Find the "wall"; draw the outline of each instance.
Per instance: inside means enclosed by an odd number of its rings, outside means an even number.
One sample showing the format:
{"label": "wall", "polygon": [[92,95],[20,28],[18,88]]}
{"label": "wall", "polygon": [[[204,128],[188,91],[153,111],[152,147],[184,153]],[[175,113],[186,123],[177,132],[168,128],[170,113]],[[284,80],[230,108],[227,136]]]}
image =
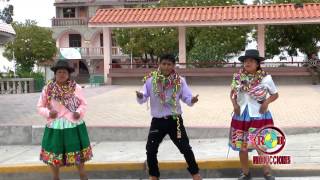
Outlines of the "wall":
{"label": "wall", "polygon": [[103,75],[104,73],[104,61],[102,60],[94,60],[99,62],[95,65],[95,69],[94,74],[96,74]]}
{"label": "wall", "polygon": [[96,12],[99,7],[100,6],[91,6],[89,7],[88,8],[88,13],[89,17],[90,17],[94,16]]}
{"label": "wall", "polygon": [[60,37],[58,41],[59,41],[59,47],[69,47],[69,35],[70,34],[66,33]]}
{"label": "wall", "polygon": [[4,57],[3,57],[4,47],[2,46],[0,46],[0,72],[7,72],[7,68],[11,69],[9,70],[14,70],[14,63],[11,61],[12,62],[8,61],[8,59]]}
{"label": "wall", "polygon": [[79,60],[69,60],[69,62],[72,68],[73,67],[75,70],[75,72],[71,75],[76,76],[79,74]]}
{"label": "wall", "polygon": [[100,47],[100,32],[97,32],[94,36],[91,41],[91,47]]}

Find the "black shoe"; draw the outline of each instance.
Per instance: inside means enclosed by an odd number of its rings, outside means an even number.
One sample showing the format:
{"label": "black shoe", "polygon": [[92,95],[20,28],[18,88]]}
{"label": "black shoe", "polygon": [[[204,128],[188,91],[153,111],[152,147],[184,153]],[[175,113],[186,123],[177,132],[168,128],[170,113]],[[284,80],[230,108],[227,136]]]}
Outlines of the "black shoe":
{"label": "black shoe", "polygon": [[265,180],[275,180],[275,177],[270,174],[265,174],[267,175],[264,175]]}
{"label": "black shoe", "polygon": [[251,180],[252,178],[250,173],[246,174],[245,173],[241,173],[238,179],[239,180]]}

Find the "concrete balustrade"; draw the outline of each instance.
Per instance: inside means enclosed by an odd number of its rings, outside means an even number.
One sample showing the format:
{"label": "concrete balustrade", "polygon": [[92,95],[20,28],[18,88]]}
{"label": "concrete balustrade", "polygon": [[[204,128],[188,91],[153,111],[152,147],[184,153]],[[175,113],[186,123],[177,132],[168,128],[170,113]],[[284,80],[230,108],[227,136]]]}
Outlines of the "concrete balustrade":
{"label": "concrete balustrade", "polygon": [[32,78],[10,78],[6,79],[0,79],[0,94],[18,94],[27,93],[31,93],[35,92],[34,89],[34,79]]}

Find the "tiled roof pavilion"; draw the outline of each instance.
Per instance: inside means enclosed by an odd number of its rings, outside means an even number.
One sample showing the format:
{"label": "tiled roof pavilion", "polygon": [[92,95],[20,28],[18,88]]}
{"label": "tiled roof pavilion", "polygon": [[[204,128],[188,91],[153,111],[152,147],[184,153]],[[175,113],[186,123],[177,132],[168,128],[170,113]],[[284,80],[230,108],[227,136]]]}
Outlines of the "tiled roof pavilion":
{"label": "tiled roof pavilion", "polygon": [[112,28],[129,27],[177,27],[179,30],[179,63],[186,63],[186,42],[185,35],[186,27],[215,26],[230,26],[253,25],[257,25],[258,35],[258,49],[263,57],[265,53],[265,25],[278,25],[301,24],[320,24],[320,3],[305,3],[303,4],[280,4],[258,5],[245,5],[192,7],[170,7],[148,8],[130,8],[108,9],[101,9],[97,11],[95,16],[90,19],[89,24],[90,27],[103,27],[105,50],[104,49],[105,77],[107,77],[109,70],[109,62],[111,62],[111,32]]}
{"label": "tiled roof pavilion", "polygon": [[194,7],[172,7],[150,8],[131,8],[109,9],[99,9],[96,14],[90,21],[90,26],[117,27],[138,27],[145,26],[143,27],[160,26],[191,26],[226,25],[232,25],[267,24],[290,24],[313,23],[320,23],[320,3],[309,3],[303,5],[303,7],[292,4],[253,5],[220,6]]}

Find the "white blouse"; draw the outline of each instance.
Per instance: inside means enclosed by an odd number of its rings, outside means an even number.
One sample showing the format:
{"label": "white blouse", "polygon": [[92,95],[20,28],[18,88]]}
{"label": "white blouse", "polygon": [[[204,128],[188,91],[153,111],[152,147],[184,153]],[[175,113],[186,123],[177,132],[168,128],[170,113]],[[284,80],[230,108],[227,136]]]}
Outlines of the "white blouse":
{"label": "white blouse", "polygon": [[[256,100],[252,97],[246,92],[242,91],[240,91],[237,96],[237,102],[240,107],[241,113],[242,114],[247,106],[248,106],[249,116],[252,117],[261,117],[262,113],[261,115],[259,112],[261,106],[261,104],[259,104],[257,100]],[[273,81],[271,75],[267,75],[267,76],[263,78],[259,86],[263,86],[262,87],[267,89],[270,96],[271,95],[275,94],[278,92],[276,86]]]}

